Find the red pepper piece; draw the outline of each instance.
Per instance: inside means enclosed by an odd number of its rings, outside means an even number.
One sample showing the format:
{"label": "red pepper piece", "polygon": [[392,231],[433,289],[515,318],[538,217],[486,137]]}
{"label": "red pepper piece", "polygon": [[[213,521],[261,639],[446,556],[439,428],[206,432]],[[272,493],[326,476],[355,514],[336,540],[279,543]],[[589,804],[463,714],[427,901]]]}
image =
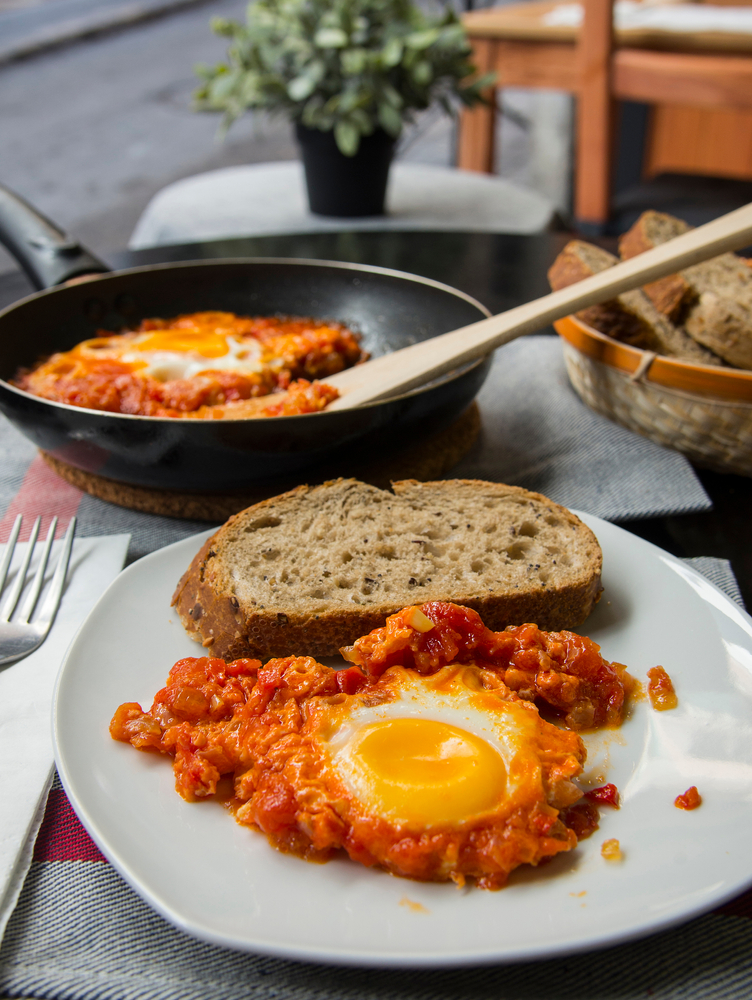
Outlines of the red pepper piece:
{"label": "red pepper piece", "polygon": [[701,805],[702,799],[696,786],[691,786],[686,792],[676,797],[673,804],[678,808],[689,811],[696,809]]}
{"label": "red pepper piece", "polygon": [[614,784],[610,783],[585,792],[584,797],[590,801],[602,805],[608,805],[618,809],[620,806],[620,796],[617,788]]}

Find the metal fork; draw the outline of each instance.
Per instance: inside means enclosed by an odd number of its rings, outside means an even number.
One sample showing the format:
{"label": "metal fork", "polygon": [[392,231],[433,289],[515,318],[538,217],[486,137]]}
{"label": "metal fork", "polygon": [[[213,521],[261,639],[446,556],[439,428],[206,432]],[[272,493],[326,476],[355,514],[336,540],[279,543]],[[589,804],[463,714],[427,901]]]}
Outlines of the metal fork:
{"label": "metal fork", "polygon": [[[72,517],[65,536],[62,551],[47,595],[34,622],[30,622],[42,589],[47,565],[56,530],[58,519],[54,516],[45,540],[40,561],[29,592],[15,620],[10,620],[27,582],[27,575],[39,534],[41,518],[37,517],[28,542],[26,554],[0,610],[0,666],[19,660],[32,652],[44,642],[58,610],[66,578],[76,525],[76,518]],[[22,523],[22,515],[17,515],[0,567],[0,594],[4,590],[7,576]]]}

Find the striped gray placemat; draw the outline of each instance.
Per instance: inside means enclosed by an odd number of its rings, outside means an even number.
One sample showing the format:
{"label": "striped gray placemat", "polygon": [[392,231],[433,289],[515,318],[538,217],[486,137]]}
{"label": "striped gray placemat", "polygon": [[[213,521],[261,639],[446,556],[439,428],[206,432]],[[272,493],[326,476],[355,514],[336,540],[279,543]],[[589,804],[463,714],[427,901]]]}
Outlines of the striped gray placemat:
{"label": "striped gray placemat", "polygon": [[169,925],[145,905],[108,864],[77,861],[33,864],[22,898],[7,931],[0,959],[0,988],[7,996],[42,997],[51,1000],[287,1000],[607,1000],[665,1000],[747,1000],[752,993],[752,919],[711,913],[676,929],[639,941],[581,955],[509,965],[442,970],[380,970],[319,966],[237,953],[195,941]]}
{"label": "striped gray placemat", "polygon": [[569,383],[559,338],[540,335],[517,340],[497,352],[490,374],[478,397],[483,423],[481,438],[471,452],[452,471],[452,475],[506,482],[539,492],[558,502],[614,522],[707,510],[712,505],[687,459],[617,425],[586,408]]}

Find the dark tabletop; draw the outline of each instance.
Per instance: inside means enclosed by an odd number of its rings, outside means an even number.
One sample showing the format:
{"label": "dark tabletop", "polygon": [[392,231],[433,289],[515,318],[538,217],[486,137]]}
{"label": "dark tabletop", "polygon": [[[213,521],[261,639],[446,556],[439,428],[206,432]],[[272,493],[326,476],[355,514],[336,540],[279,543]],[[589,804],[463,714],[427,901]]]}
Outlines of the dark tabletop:
{"label": "dark tabletop", "polygon": [[[115,269],[162,262],[239,257],[292,257],[346,261],[382,266],[415,273],[452,285],[475,297],[495,313],[547,293],[548,288],[545,276],[549,265],[571,235],[564,233],[550,233],[531,236],[452,232],[352,232],[270,236],[216,241],[111,254],[108,261]],[[748,609],[752,602],[752,479],[696,468],[697,474],[713,503],[713,512],[631,521],[623,526],[680,557],[711,556],[730,559]],[[0,276],[0,309],[33,290],[23,274],[15,272]]]}

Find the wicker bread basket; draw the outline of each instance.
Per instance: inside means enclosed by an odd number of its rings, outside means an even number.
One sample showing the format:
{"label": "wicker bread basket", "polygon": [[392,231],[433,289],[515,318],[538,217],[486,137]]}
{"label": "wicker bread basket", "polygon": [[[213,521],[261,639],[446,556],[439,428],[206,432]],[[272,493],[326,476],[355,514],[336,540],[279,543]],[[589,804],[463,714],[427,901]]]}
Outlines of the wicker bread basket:
{"label": "wicker bread basket", "polygon": [[570,316],[554,324],[564,343],[564,354],[570,380],[583,401],[595,411],[661,445],[678,450],[698,465],[752,477],[752,371],[712,367],[677,361],[622,344]]}

